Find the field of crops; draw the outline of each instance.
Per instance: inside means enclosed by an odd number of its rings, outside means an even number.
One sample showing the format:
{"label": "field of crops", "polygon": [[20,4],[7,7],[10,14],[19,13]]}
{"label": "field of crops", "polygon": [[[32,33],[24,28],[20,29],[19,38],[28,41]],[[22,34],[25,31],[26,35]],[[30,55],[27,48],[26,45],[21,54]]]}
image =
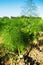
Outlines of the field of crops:
{"label": "field of crops", "polygon": [[27,17],[21,16],[23,17],[12,17],[10,18],[6,17],[0,18],[0,57],[6,55],[4,54],[13,53],[18,55],[25,54],[25,49],[28,48],[29,50],[32,45],[34,40],[37,40],[38,41],[40,31],[41,32],[43,32],[43,20],[39,17]]}

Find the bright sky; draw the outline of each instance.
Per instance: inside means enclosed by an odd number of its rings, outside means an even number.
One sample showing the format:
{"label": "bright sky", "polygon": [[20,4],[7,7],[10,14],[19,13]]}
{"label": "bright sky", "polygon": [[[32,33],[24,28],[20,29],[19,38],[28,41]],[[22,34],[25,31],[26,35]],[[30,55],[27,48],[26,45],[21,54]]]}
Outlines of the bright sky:
{"label": "bright sky", "polygon": [[[0,0],[0,17],[3,16],[10,16],[8,17],[13,16],[20,16],[22,11],[22,8],[20,8],[25,6],[24,3],[25,0]],[[38,15],[42,17],[43,17],[43,0],[34,0],[35,3],[38,8],[37,10],[39,14]]]}

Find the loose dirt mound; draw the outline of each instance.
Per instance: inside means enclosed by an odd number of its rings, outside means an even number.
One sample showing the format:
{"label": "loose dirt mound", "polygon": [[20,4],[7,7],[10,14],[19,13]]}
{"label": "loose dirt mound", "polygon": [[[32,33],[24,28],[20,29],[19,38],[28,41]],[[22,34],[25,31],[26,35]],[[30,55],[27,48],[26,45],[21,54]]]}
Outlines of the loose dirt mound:
{"label": "loose dirt mound", "polygon": [[36,48],[33,48],[29,54],[30,58],[31,56],[33,60],[35,60],[41,64],[39,65],[43,65],[43,52],[38,51]]}

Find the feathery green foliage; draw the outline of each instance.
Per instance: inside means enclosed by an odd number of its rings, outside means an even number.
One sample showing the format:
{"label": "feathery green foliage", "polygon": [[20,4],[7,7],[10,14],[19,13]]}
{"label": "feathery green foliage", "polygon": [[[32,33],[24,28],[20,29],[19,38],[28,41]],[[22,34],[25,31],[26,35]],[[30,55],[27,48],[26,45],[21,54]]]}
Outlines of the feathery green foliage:
{"label": "feathery green foliage", "polygon": [[14,51],[14,52],[17,51],[18,51],[18,53],[22,52],[21,53],[23,52],[25,47],[27,46],[25,45],[29,45],[28,42],[29,44],[29,39],[32,40],[35,38],[38,38],[38,33],[41,31],[43,31],[43,20],[41,18],[37,17],[30,17],[32,18],[26,17],[12,17],[10,18],[6,17],[2,17],[4,18],[0,18],[0,40],[2,37],[2,40],[0,42],[0,48],[2,45],[2,50],[3,48],[5,53],[6,53]]}

